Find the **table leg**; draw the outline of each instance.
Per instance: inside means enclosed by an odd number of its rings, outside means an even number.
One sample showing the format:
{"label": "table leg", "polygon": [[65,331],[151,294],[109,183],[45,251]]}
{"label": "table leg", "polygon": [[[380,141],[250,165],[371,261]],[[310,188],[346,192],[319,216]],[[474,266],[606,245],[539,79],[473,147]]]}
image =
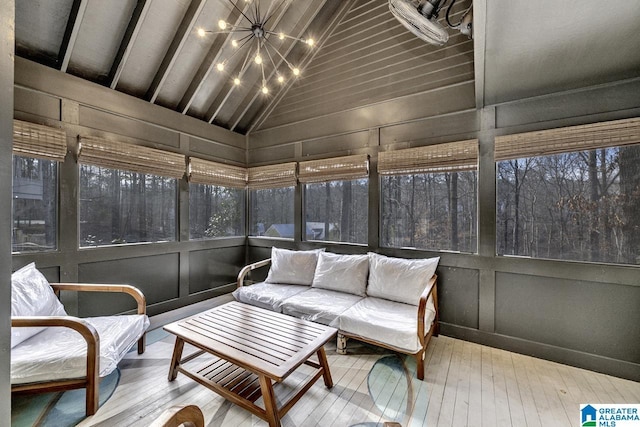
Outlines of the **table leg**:
{"label": "table leg", "polygon": [[263,375],[259,375],[260,384],[268,422],[270,427],[281,427],[280,417],[279,414],[271,380],[271,379]]}
{"label": "table leg", "polygon": [[319,363],[323,369],[323,376],[324,382],[327,388],[333,388],[333,383],[328,363],[325,352],[324,347],[320,347],[320,348],[317,352]]}
{"label": "table leg", "polygon": [[183,350],[184,346],[184,340],[176,336],[176,340],[175,344],[172,358],[169,371],[168,380],[171,381],[175,380],[178,374],[178,369],[182,355]]}

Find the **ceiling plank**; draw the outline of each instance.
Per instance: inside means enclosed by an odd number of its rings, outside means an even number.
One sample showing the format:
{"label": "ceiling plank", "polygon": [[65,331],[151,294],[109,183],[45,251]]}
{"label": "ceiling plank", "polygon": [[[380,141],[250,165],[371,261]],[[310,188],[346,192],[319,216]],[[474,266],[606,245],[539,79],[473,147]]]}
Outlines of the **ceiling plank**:
{"label": "ceiling plank", "polygon": [[122,74],[123,70],[132,48],[136,40],[141,27],[152,2],[152,0],[138,0],[137,4],[132,15],[109,73],[108,84],[111,89],[115,89]]}
{"label": "ceiling plank", "polygon": [[73,49],[75,44],[88,2],[88,0],[74,0],[69,17],[63,39],[58,56],[58,62],[60,65],[60,71],[66,72],[68,67]]}
{"label": "ceiling plank", "polygon": [[[234,34],[230,33],[225,36],[222,34],[217,35],[214,41],[202,62],[199,68],[182,98],[179,104],[177,110],[183,114],[186,114],[195,99],[198,92],[212,70],[214,65],[222,52],[222,47],[230,41]],[[234,7],[231,10],[225,22],[234,22],[233,26],[239,25],[244,19],[239,10]],[[251,3],[247,3],[242,13],[247,13]]]}
{"label": "ceiling plank", "polygon": [[[318,48],[308,52],[301,62],[300,69],[305,69],[321,49],[324,44],[329,38],[331,34],[350,10],[357,0],[350,0],[341,2],[340,7],[329,22],[324,26],[324,30],[318,41]],[[286,94],[292,86],[292,82],[290,81],[282,87],[280,91],[274,97],[258,114],[248,130],[247,135],[258,129]],[[233,130],[240,121],[241,118],[234,123]],[[248,106],[242,114],[243,116],[248,109]]]}
{"label": "ceiling plank", "polygon": [[146,97],[151,103],[155,102],[165,81],[177,59],[201,12],[207,0],[192,0],[181,22],[157,72],[147,92]]}
{"label": "ceiling plank", "polygon": [[[218,115],[235,89],[237,88],[229,79],[218,95],[212,102],[207,111],[205,119],[208,117],[208,123],[212,123]],[[289,1],[285,7],[280,8],[279,12],[270,28],[276,28],[293,2]],[[275,72],[275,69],[267,79],[270,80]],[[279,67],[282,61],[278,62],[278,67]],[[292,46],[295,43],[291,42]],[[286,52],[284,56],[286,57]]]}

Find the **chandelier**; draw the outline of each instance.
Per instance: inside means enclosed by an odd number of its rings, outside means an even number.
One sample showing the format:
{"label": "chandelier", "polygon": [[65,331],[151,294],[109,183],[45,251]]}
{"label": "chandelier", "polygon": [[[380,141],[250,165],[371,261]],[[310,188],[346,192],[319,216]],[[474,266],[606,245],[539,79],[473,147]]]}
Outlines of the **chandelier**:
{"label": "chandelier", "polygon": [[242,77],[253,62],[260,68],[261,76],[261,92],[265,95],[269,93],[268,79],[265,67],[272,67],[272,74],[275,74],[278,83],[283,84],[286,80],[284,75],[279,72],[274,58],[278,57],[286,64],[294,78],[301,74],[300,69],[292,64],[279,52],[270,39],[275,37],[280,40],[289,39],[302,42],[312,47],[315,43],[313,38],[303,39],[297,38],[271,28],[269,24],[274,16],[288,0],[281,0],[277,7],[273,7],[277,0],[272,0],[264,11],[261,7],[260,0],[243,0],[246,4],[244,12],[231,0],[227,0],[243,17],[241,24],[235,26],[228,23],[222,18],[218,23],[219,30],[215,31],[201,28],[196,30],[200,37],[204,37],[208,34],[232,34],[236,36],[230,41],[234,50],[231,55],[217,63],[216,67],[219,72],[225,72],[231,59],[240,52],[247,50],[239,72],[233,78],[233,83],[236,87],[242,84]]}

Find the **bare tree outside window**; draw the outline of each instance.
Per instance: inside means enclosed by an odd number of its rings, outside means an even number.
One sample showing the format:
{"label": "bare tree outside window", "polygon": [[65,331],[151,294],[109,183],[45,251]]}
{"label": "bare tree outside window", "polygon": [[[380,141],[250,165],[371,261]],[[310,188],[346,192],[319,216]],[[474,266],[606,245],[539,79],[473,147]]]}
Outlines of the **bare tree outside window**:
{"label": "bare tree outside window", "polygon": [[381,180],[381,245],[388,247],[405,247],[435,250],[445,250],[465,252],[477,252],[477,175],[475,171],[463,172],[431,173],[407,175],[383,176]]}
{"label": "bare tree outside window", "polygon": [[58,164],[54,161],[18,156],[13,156],[13,163],[12,234],[12,252],[25,252],[55,250],[57,246],[58,179]]}
{"label": "bare tree outside window", "polygon": [[80,168],[80,186],[79,190],[80,206],[80,247],[146,242],[176,241],[176,213],[177,179],[82,164]]}
{"label": "bare tree outside window", "polygon": [[262,189],[250,190],[250,235],[255,236],[276,237],[294,239],[294,205],[295,187],[282,187],[284,188]]}
{"label": "bare tree outside window", "polygon": [[631,264],[640,264],[640,145],[617,148],[607,148],[537,157],[502,161],[497,163],[497,252],[501,255],[514,255],[566,260]]}
{"label": "bare tree outside window", "polygon": [[358,179],[354,180],[334,181],[319,183],[305,184],[304,201],[305,228],[304,232],[306,240],[315,240],[366,244],[368,240],[368,179]]}
{"label": "bare tree outside window", "polygon": [[200,239],[235,236],[244,236],[244,223],[245,203],[244,190],[215,185],[197,184],[189,184],[189,195],[190,239]]}

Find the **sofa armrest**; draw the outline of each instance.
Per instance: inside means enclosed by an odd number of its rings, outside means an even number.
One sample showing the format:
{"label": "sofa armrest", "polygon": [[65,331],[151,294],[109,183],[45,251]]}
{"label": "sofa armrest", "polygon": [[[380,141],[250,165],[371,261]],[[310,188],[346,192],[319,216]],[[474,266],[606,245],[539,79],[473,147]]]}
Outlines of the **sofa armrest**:
{"label": "sofa armrest", "polygon": [[146,314],[146,300],[144,294],[137,288],[131,285],[113,284],[94,284],[72,283],[51,283],[52,287],[57,294],[62,290],[90,292],[108,292],[125,293],[131,295],[137,303],[137,314]]}
{"label": "sofa armrest", "polygon": [[248,265],[242,268],[238,275],[237,282],[237,288],[241,288],[243,286],[245,277],[249,272],[253,270],[270,264],[272,259],[268,259],[262,260]]}
{"label": "sofa armrest", "polygon": [[425,327],[425,317],[428,299],[430,295],[432,295],[436,313],[435,314],[434,322],[437,324],[438,320],[437,288],[437,275],[434,274],[429,281],[427,286],[421,296],[418,307],[417,328],[418,326],[418,337],[423,347],[426,334]]}

